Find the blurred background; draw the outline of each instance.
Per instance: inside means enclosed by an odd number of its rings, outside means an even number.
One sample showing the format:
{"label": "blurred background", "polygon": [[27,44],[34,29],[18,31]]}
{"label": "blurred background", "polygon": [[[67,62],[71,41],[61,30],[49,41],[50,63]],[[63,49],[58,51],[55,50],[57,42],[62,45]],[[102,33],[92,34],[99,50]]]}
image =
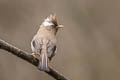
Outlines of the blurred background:
{"label": "blurred background", "polygon": [[[57,19],[59,24],[63,24],[64,28],[59,30],[57,36],[58,41],[57,44],[58,49],[57,50],[57,55],[53,58],[52,63],[53,66],[60,72],[72,80],[120,80],[120,1],[118,0],[0,0],[0,38],[8,42],[17,47],[30,53],[31,53],[31,49],[30,44],[32,38],[36,33],[39,28],[39,24],[50,14],[52,13],[56,13],[57,15]],[[25,61],[3,50],[0,50],[0,80],[55,80],[44,72],[40,72],[37,68]]]}

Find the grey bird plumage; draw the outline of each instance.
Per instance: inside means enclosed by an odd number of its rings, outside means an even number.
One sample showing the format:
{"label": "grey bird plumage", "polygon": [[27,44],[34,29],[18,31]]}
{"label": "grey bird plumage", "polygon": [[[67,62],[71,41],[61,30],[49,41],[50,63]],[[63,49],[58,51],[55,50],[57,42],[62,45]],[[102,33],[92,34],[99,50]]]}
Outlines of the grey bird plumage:
{"label": "grey bird plumage", "polygon": [[47,17],[47,20],[46,18],[42,24],[41,24],[39,29],[37,33],[33,38],[31,42],[31,48],[33,53],[38,54],[39,54],[40,58],[39,56],[39,62],[38,69],[42,71],[50,71],[49,66],[49,64],[52,58],[55,54],[56,48],[56,33],[58,29],[59,28],[63,26],[60,26],[57,24],[56,17],[55,15],[49,15],[51,16]]}

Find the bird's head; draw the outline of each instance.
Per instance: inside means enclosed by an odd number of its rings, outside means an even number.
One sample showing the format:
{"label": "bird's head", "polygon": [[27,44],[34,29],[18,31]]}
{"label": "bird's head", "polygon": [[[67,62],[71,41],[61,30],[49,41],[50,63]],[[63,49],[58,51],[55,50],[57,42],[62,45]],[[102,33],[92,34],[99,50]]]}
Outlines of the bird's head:
{"label": "bird's head", "polygon": [[62,25],[58,25],[57,21],[56,16],[55,14],[52,14],[46,18],[42,24],[44,27],[52,27],[57,28],[55,29],[61,28],[64,26]]}

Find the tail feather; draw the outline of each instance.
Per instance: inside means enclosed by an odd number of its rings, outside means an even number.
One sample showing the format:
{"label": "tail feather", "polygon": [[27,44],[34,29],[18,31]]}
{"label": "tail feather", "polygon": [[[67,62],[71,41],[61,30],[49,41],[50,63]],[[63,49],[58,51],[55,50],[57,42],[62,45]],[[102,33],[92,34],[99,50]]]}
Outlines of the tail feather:
{"label": "tail feather", "polygon": [[39,65],[38,64],[38,69],[42,71],[50,71],[49,67],[48,66],[48,57],[46,53],[42,53],[40,56]]}

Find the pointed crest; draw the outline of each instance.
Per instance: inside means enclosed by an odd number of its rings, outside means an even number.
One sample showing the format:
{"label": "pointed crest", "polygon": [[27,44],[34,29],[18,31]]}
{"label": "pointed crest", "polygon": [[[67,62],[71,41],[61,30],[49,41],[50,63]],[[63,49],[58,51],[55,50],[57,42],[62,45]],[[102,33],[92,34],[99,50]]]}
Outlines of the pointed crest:
{"label": "pointed crest", "polygon": [[46,26],[58,26],[57,19],[56,18],[56,14],[50,14],[50,16],[49,16],[44,20],[43,25]]}
{"label": "pointed crest", "polygon": [[50,19],[48,20],[57,26],[58,24],[57,23],[56,14],[49,14],[51,15],[47,17],[47,20]]}

